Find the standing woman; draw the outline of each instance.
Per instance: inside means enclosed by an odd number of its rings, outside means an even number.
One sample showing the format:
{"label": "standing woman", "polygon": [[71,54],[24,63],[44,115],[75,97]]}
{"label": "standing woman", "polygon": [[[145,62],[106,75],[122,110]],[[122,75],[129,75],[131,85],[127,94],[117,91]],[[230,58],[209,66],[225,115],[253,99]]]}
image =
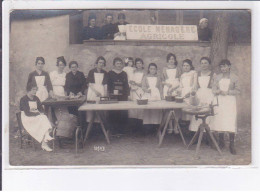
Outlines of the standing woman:
{"label": "standing woman", "polygon": [[234,142],[235,140],[235,134],[237,131],[237,113],[236,100],[236,96],[240,94],[240,86],[239,81],[237,76],[231,72],[230,67],[231,69],[231,64],[229,60],[225,59],[220,62],[219,65],[221,73],[216,76],[213,87],[213,92],[218,98],[219,106],[214,108],[216,113],[214,120],[214,130],[220,132],[219,136],[220,142],[219,141],[221,149],[225,146],[224,139],[224,131],[229,133],[230,144],[229,146],[231,154],[235,155],[236,153]]}
{"label": "standing woman", "polygon": [[[75,61],[71,61],[69,64],[70,72],[66,74],[65,89],[67,95],[71,97],[80,97],[83,95],[85,88],[86,80],[84,75],[83,72],[78,71],[78,63]],[[77,117],[78,110],[77,112],[77,107],[70,107],[68,108],[70,113],[76,115]]]}
{"label": "standing woman", "polygon": [[46,115],[44,115],[44,111],[40,101],[38,97],[36,95],[37,91],[37,87],[33,82],[29,82],[27,85],[26,90],[27,90],[27,94],[21,98],[20,102],[21,118],[22,123],[26,131],[36,140],[41,144],[42,149],[48,151],[52,151],[52,149],[48,146],[47,142],[53,140],[53,139],[49,134],[49,133],[52,128],[51,124],[48,119]]}
{"label": "standing woman", "polygon": [[[101,96],[107,96],[107,72],[104,70],[103,69],[106,65],[106,61],[104,57],[103,56],[99,56],[96,61],[96,67],[93,69],[89,71],[87,79],[88,86],[87,96],[87,100],[92,101],[99,101]],[[90,122],[90,121],[93,116],[93,112],[89,112],[91,111],[87,112],[87,121]]]}
{"label": "standing woman", "polygon": [[[130,88],[130,95],[132,98],[131,100],[135,101],[138,99],[142,98],[142,97],[144,94],[144,92],[142,88],[142,81],[144,77],[145,74],[144,69],[144,64],[142,59],[140,58],[136,58],[135,60],[135,64],[136,68],[133,73],[132,78],[133,79],[129,81]],[[132,125],[134,129],[139,128],[142,122],[143,116],[143,110],[139,110],[131,109],[128,112],[130,120],[131,119],[135,119],[135,121],[129,123],[133,123],[135,125]]]}
{"label": "standing woman", "polygon": [[176,92],[176,90],[179,86],[179,82],[180,72],[177,68],[177,65],[178,63],[175,55],[171,53],[170,52],[167,56],[167,66],[163,68],[162,80],[164,81],[162,82],[163,88],[163,95],[165,99],[165,96],[171,96],[175,94]]}
{"label": "standing woman", "polygon": [[[116,57],[113,61],[113,68],[112,70],[108,72],[108,88],[109,96],[115,98],[119,101],[126,101],[128,100],[129,92],[129,87],[127,75],[123,70],[123,62],[121,58]],[[124,111],[109,111],[109,119],[111,123],[115,130],[119,130],[120,128],[124,127],[127,122],[128,115],[128,111],[122,110]]]}
{"label": "standing woman", "polygon": [[38,89],[36,93],[36,95],[40,100],[42,102],[47,99],[49,95],[52,97],[53,97],[53,88],[50,79],[49,75],[47,72],[43,71],[43,66],[44,68],[45,61],[43,57],[38,57],[37,56],[35,66],[36,64],[36,70],[30,73],[28,79],[27,86],[29,83],[33,83],[36,87],[37,85]]}
{"label": "standing woman", "polygon": [[126,72],[128,77],[128,81],[132,80],[133,73],[135,69],[135,63],[133,58],[132,57],[128,57],[127,59],[126,57],[125,63],[125,67],[123,68],[124,69],[122,70]]}
{"label": "standing woman", "polygon": [[[56,136],[61,137],[68,137],[68,138],[72,137],[74,129],[75,129],[77,122],[77,120],[75,116],[71,114],[69,114],[67,106],[59,106],[54,108],[55,115],[56,119],[57,129]],[[50,77],[53,87],[53,93],[55,98],[61,98],[66,96],[65,89],[64,89],[66,78],[66,72],[65,74],[64,69],[66,66],[66,62],[65,58],[62,56],[57,58],[57,64],[56,62],[57,70],[50,73]]]}
{"label": "standing woman", "polygon": [[[162,99],[162,86],[160,77],[157,73],[157,65],[154,63],[150,63],[148,67],[148,73],[144,78],[142,83],[142,87],[145,93],[144,97],[148,98],[148,101],[158,101]],[[144,110],[143,115],[143,124],[147,124],[156,125],[160,124],[162,117],[162,111],[160,110]]]}
{"label": "standing woman", "polygon": [[183,62],[182,68],[183,72],[180,78],[180,86],[178,90],[182,97],[186,98],[189,97],[191,92],[196,89],[197,83],[197,74],[192,64],[192,61],[188,59],[185,59]]}
{"label": "standing woman", "polygon": [[[193,64],[192,66],[192,61],[188,59],[185,59],[183,62],[182,68],[183,72],[180,78],[180,86],[178,90],[178,95],[179,93],[181,97],[186,98],[190,97],[190,95],[192,91],[196,91],[197,81],[197,73],[194,69]],[[192,116],[184,113],[180,116],[177,110],[177,117],[181,117],[179,120],[180,125],[187,127],[189,126]],[[183,99],[187,102],[190,101],[187,99]]]}
{"label": "standing woman", "polygon": [[58,69],[50,73],[50,77],[53,88],[53,92],[54,96],[65,96],[65,92],[64,88],[66,79],[66,72],[65,74],[64,69],[66,66],[66,62],[64,57],[62,56],[60,57],[59,58],[58,56],[56,65]]}
{"label": "standing woman", "polygon": [[[200,60],[200,71],[198,72],[197,87],[197,93],[196,93],[199,100],[200,104],[208,105],[212,103],[214,98],[214,95],[212,91],[212,88],[214,80],[215,74],[211,69],[211,60],[207,57],[202,57]],[[194,116],[191,121],[190,130],[193,131],[197,131],[200,124],[201,124],[201,120],[196,120]],[[206,121],[208,124],[212,125],[213,118],[212,117],[208,117]]]}

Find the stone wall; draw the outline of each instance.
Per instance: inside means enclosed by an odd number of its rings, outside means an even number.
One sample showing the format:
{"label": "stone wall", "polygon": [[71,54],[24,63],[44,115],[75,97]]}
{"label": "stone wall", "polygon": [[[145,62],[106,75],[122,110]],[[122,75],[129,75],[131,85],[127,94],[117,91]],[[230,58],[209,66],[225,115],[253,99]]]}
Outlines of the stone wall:
{"label": "stone wall", "polygon": [[[209,56],[210,48],[196,45],[186,46],[140,46],[118,45],[112,45],[92,46],[85,44],[69,45],[69,16],[61,16],[60,17],[35,20],[31,20],[12,22],[11,28],[10,55],[10,105],[16,109],[20,99],[25,93],[25,88],[29,72],[34,71],[35,58],[42,55],[46,61],[45,69],[49,72],[55,70],[56,66],[56,58],[63,55],[68,62],[72,60],[78,61],[81,70],[86,74],[92,68],[97,57],[101,55],[105,57],[107,61],[107,70],[112,69],[112,62],[114,57],[141,57],[144,61],[146,69],[150,62],[156,63],[160,70],[166,63],[166,55],[171,52],[176,54],[180,66],[183,59],[190,58],[197,70],[199,61],[202,56]],[[232,63],[232,69],[240,77],[242,92],[238,99],[238,120],[240,126],[250,125],[251,111],[251,46],[234,45],[236,46],[229,46],[228,53],[228,57]],[[10,116],[15,115],[11,111]]]}

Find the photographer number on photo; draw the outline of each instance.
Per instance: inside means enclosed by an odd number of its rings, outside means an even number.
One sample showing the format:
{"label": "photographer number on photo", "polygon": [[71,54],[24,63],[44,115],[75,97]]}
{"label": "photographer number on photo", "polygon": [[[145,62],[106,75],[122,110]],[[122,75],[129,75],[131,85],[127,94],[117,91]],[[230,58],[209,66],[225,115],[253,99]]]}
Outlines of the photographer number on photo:
{"label": "photographer number on photo", "polygon": [[94,146],[94,151],[96,151],[101,152],[99,151],[104,152],[105,151],[105,147],[103,146]]}

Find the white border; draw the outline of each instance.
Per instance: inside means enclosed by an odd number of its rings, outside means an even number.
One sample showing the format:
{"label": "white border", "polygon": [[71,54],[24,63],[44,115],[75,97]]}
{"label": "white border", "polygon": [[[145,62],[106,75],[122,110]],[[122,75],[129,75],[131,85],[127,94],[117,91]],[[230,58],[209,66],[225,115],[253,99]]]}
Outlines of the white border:
{"label": "white border", "polygon": [[[260,51],[259,44],[256,39],[260,32],[257,22],[260,18],[259,14],[260,6],[260,2],[193,2],[171,2],[167,1],[163,2],[147,1],[137,2],[121,1],[107,2],[109,1],[88,2],[62,1],[64,2],[50,1],[41,2],[19,1],[11,2],[7,1],[3,3],[3,85],[2,91],[3,95],[3,128],[3,163],[3,189],[40,189],[44,188],[55,189],[68,189],[72,188],[77,189],[98,189],[101,184],[103,187],[118,189],[126,188],[131,189],[134,185],[134,188],[159,189],[178,189],[186,189],[199,188],[200,184],[202,189],[217,189],[226,188],[241,189],[250,188],[252,189],[260,187],[256,176],[259,176],[259,148],[259,133],[256,127],[259,122],[254,116],[259,114],[259,110],[256,109],[258,102],[255,100],[260,98],[260,94],[256,89],[252,87],[252,119],[252,165],[248,166],[228,166],[220,168],[217,166],[198,166],[201,168],[194,168],[194,166],[176,166],[178,167],[166,166],[137,166],[138,169],[131,168],[127,169],[126,166],[119,166],[121,168],[111,169],[118,166],[101,167],[91,167],[87,169],[75,169],[84,167],[80,166],[61,167],[67,169],[59,170],[49,168],[62,168],[53,166],[41,167],[24,167],[28,170],[17,170],[17,167],[9,167],[9,152],[8,148],[9,138],[8,130],[9,118],[9,114],[7,114],[9,110],[9,96],[8,92],[9,88],[9,74],[4,72],[9,72],[9,32],[9,11],[13,9],[105,9],[137,8],[142,9],[252,9],[252,24],[253,28],[252,41],[252,83],[259,83],[260,79],[257,75],[260,69],[256,64],[257,51]],[[48,177],[48,184],[41,185],[38,183]],[[69,184],[63,184],[73,177],[76,181]],[[44,168],[44,170],[31,170],[36,168]],[[142,170],[138,167],[147,167]],[[202,188],[201,183],[202,179],[204,183]],[[233,182],[232,186],[227,184]],[[132,176],[134,179],[129,180]],[[91,184],[94,180],[95,184]],[[13,181],[18,179],[20,181]]]}

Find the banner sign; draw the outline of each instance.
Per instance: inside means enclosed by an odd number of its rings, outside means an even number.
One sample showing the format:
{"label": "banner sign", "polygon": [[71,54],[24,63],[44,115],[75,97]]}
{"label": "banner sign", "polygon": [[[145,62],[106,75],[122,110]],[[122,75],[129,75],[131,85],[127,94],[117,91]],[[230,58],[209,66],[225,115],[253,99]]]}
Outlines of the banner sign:
{"label": "banner sign", "polygon": [[164,40],[191,41],[197,41],[198,39],[197,26],[195,25],[151,25],[131,24],[127,24],[126,27],[126,34],[127,40]]}

